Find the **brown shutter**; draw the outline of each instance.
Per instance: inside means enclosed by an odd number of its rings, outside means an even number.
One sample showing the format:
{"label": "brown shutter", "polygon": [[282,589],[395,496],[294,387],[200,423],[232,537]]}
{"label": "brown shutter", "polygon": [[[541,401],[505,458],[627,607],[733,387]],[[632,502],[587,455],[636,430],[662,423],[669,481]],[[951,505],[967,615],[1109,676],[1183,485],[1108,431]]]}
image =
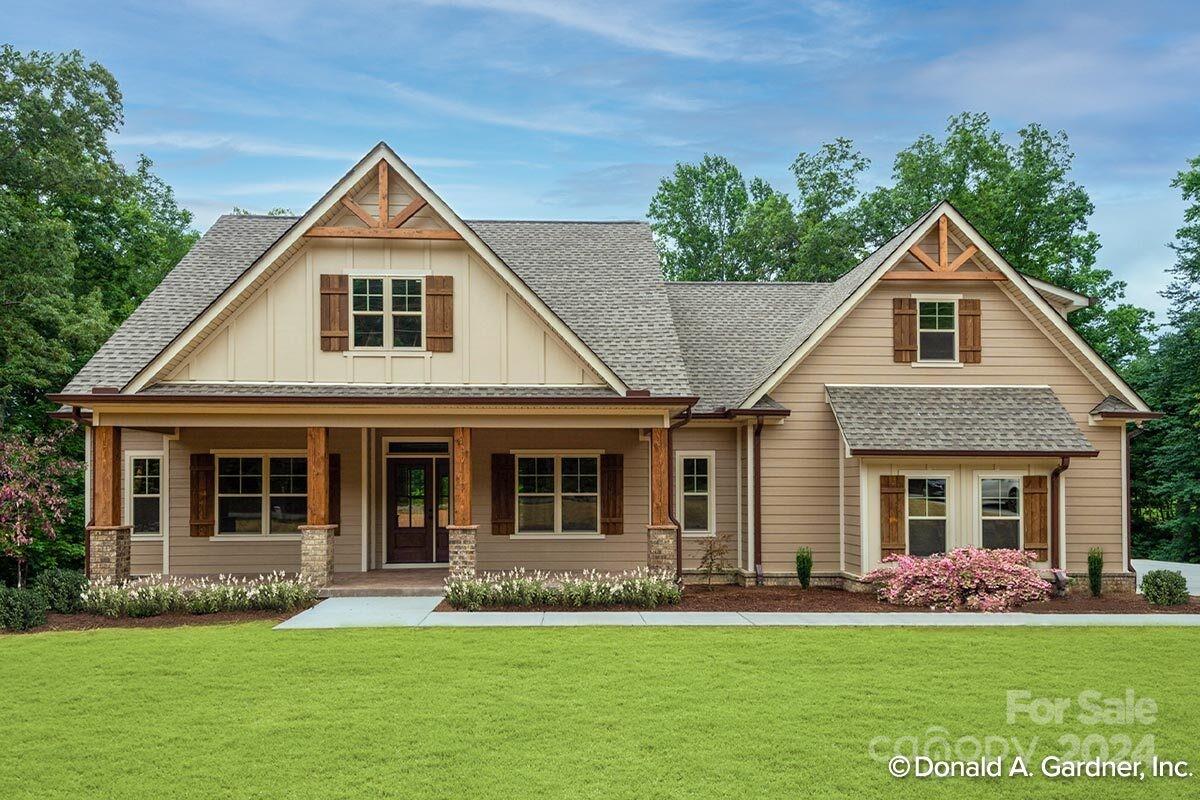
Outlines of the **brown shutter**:
{"label": "brown shutter", "polygon": [[917,360],[917,301],[913,298],[906,298],[898,297],[893,299],[893,325],[894,363],[911,363]]}
{"label": "brown shutter", "polygon": [[603,454],[600,459],[600,532],[605,535],[619,535],[624,533],[623,484],[623,454],[615,453],[613,454]]}
{"label": "brown shutter", "polygon": [[215,457],[209,453],[193,453],[190,457],[190,535],[196,537],[208,537],[214,535],[215,529],[214,509],[215,503]]}
{"label": "brown shutter", "polygon": [[425,337],[427,350],[433,352],[453,352],[453,276],[431,275],[425,278],[426,330]]}
{"label": "brown shutter", "polygon": [[906,553],[905,519],[905,475],[880,475],[880,490],[881,510],[880,514],[881,534],[881,556]]}
{"label": "brown shutter", "polygon": [[491,478],[492,488],[492,535],[512,535],[515,531],[515,458],[512,454],[502,453],[493,453]]}
{"label": "brown shutter", "polygon": [[981,305],[979,299],[960,299],[958,305],[959,343],[959,361],[964,364],[976,364],[981,363]]}
{"label": "brown shutter", "polygon": [[321,350],[335,352],[349,350],[350,335],[349,290],[349,275],[320,275],[320,338]]}
{"label": "brown shutter", "polygon": [[329,453],[328,458],[328,523],[340,526],[341,492],[340,453]]}
{"label": "brown shutter", "polygon": [[1034,551],[1039,561],[1047,561],[1049,556],[1048,522],[1049,524],[1048,477],[1043,475],[1026,475],[1023,480],[1023,536],[1025,549]]}

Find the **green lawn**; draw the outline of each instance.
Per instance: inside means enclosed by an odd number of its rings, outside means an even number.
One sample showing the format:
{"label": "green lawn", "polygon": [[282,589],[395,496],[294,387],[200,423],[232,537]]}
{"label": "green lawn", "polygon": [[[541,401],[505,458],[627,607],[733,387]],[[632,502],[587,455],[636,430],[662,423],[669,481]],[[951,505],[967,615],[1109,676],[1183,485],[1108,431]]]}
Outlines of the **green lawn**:
{"label": "green lawn", "polygon": [[[1031,797],[1196,797],[1200,790],[1200,695],[1197,691],[1200,633],[1192,629],[416,629],[272,632],[265,623],[234,626],[102,631],[0,637],[0,797],[333,797],[368,796],[482,798],[559,797]],[[924,736],[931,725],[951,736],[1038,738],[1033,765],[1049,752],[1062,752],[1061,736],[1152,737],[1159,756],[1193,762],[1198,777],[1185,780],[1077,780],[1049,786],[1045,778],[897,780],[867,754],[873,737]],[[1120,697],[1129,689],[1158,703],[1153,724],[1090,726],[1078,722],[1075,709],[1061,726],[1005,722],[1008,689],[1031,691],[1035,696],[1072,697],[1089,688]]]}

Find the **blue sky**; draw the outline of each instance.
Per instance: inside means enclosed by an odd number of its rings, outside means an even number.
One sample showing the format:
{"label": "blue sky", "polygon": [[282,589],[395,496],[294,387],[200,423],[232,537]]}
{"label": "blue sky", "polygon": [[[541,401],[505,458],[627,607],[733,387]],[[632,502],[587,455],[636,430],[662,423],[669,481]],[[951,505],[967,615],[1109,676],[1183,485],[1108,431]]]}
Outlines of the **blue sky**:
{"label": "blue sky", "polygon": [[30,4],[4,1],[4,40],[24,49],[80,49],[115,72],[124,92],[127,124],[113,142],[123,160],[146,152],[203,229],[230,207],[305,209],[378,139],[389,142],[465,218],[642,218],[657,181],[677,162],[715,151],[788,190],[788,166],[796,153],[837,136],[850,136],[873,161],[867,185],[887,180],[893,154],[923,132],[940,133],[947,117],[962,110],[987,111],[1002,130],[1013,132],[1032,120],[1068,132],[1078,157],[1075,177],[1092,193],[1103,264],[1128,281],[1130,299],[1159,310],[1172,237],[1184,207],[1169,182],[1189,157],[1200,155],[1200,3],[945,3],[801,2],[697,3],[615,0],[571,4],[544,0],[454,0],[338,2],[231,0]]}

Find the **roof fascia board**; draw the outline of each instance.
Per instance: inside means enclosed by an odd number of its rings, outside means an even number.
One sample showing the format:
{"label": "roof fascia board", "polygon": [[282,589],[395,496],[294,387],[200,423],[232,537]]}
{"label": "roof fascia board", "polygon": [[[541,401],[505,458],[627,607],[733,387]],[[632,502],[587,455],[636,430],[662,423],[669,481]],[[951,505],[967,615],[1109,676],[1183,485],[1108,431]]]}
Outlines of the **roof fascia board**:
{"label": "roof fascia board", "polygon": [[1043,295],[1049,294],[1061,299],[1066,305],[1066,314],[1074,311],[1089,307],[1092,303],[1092,299],[1087,296],[1028,275],[1023,275],[1033,288]]}
{"label": "roof fascia board", "polygon": [[343,194],[366,177],[382,157],[406,181],[425,197],[430,206],[460,235],[471,249],[501,276],[519,297],[527,304],[614,390],[624,393],[629,387],[519,278],[439,196],[404,163],[386,143],[380,142],[260,257],[232,283],[166,347],[128,382],[122,392],[134,393],[142,389],[172,361],[198,335],[217,319],[234,299],[244,294],[263,272],[300,241],[309,227],[339,203]]}

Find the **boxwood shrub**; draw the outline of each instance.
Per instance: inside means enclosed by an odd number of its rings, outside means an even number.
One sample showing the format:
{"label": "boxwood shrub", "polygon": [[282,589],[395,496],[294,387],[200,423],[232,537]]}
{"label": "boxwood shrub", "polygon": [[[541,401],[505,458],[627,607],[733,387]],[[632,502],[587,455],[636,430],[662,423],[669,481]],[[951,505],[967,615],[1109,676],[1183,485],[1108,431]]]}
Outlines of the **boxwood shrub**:
{"label": "boxwood shrub", "polygon": [[1185,578],[1180,572],[1160,569],[1147,572],[1142,581],[1142,592],[1148,602],[1154,605],[1166,606],[1188,604],[1189,596]]}
{"label": "boxwood shrub", "polygon": [[83,572],[69,569],[53,568],[37,573],[31,581],[32,588],[41,591],[45,598],[50,611],[63,614],[72,614],[80,611],[82,594],[87,585],[87,580]]}
{"label": "boxwood shrub", "polygon": [[0,587],[0,628],[12,631],[24,631],[46,624],[47,602],[41,591],[30,588],[12,588]]}

